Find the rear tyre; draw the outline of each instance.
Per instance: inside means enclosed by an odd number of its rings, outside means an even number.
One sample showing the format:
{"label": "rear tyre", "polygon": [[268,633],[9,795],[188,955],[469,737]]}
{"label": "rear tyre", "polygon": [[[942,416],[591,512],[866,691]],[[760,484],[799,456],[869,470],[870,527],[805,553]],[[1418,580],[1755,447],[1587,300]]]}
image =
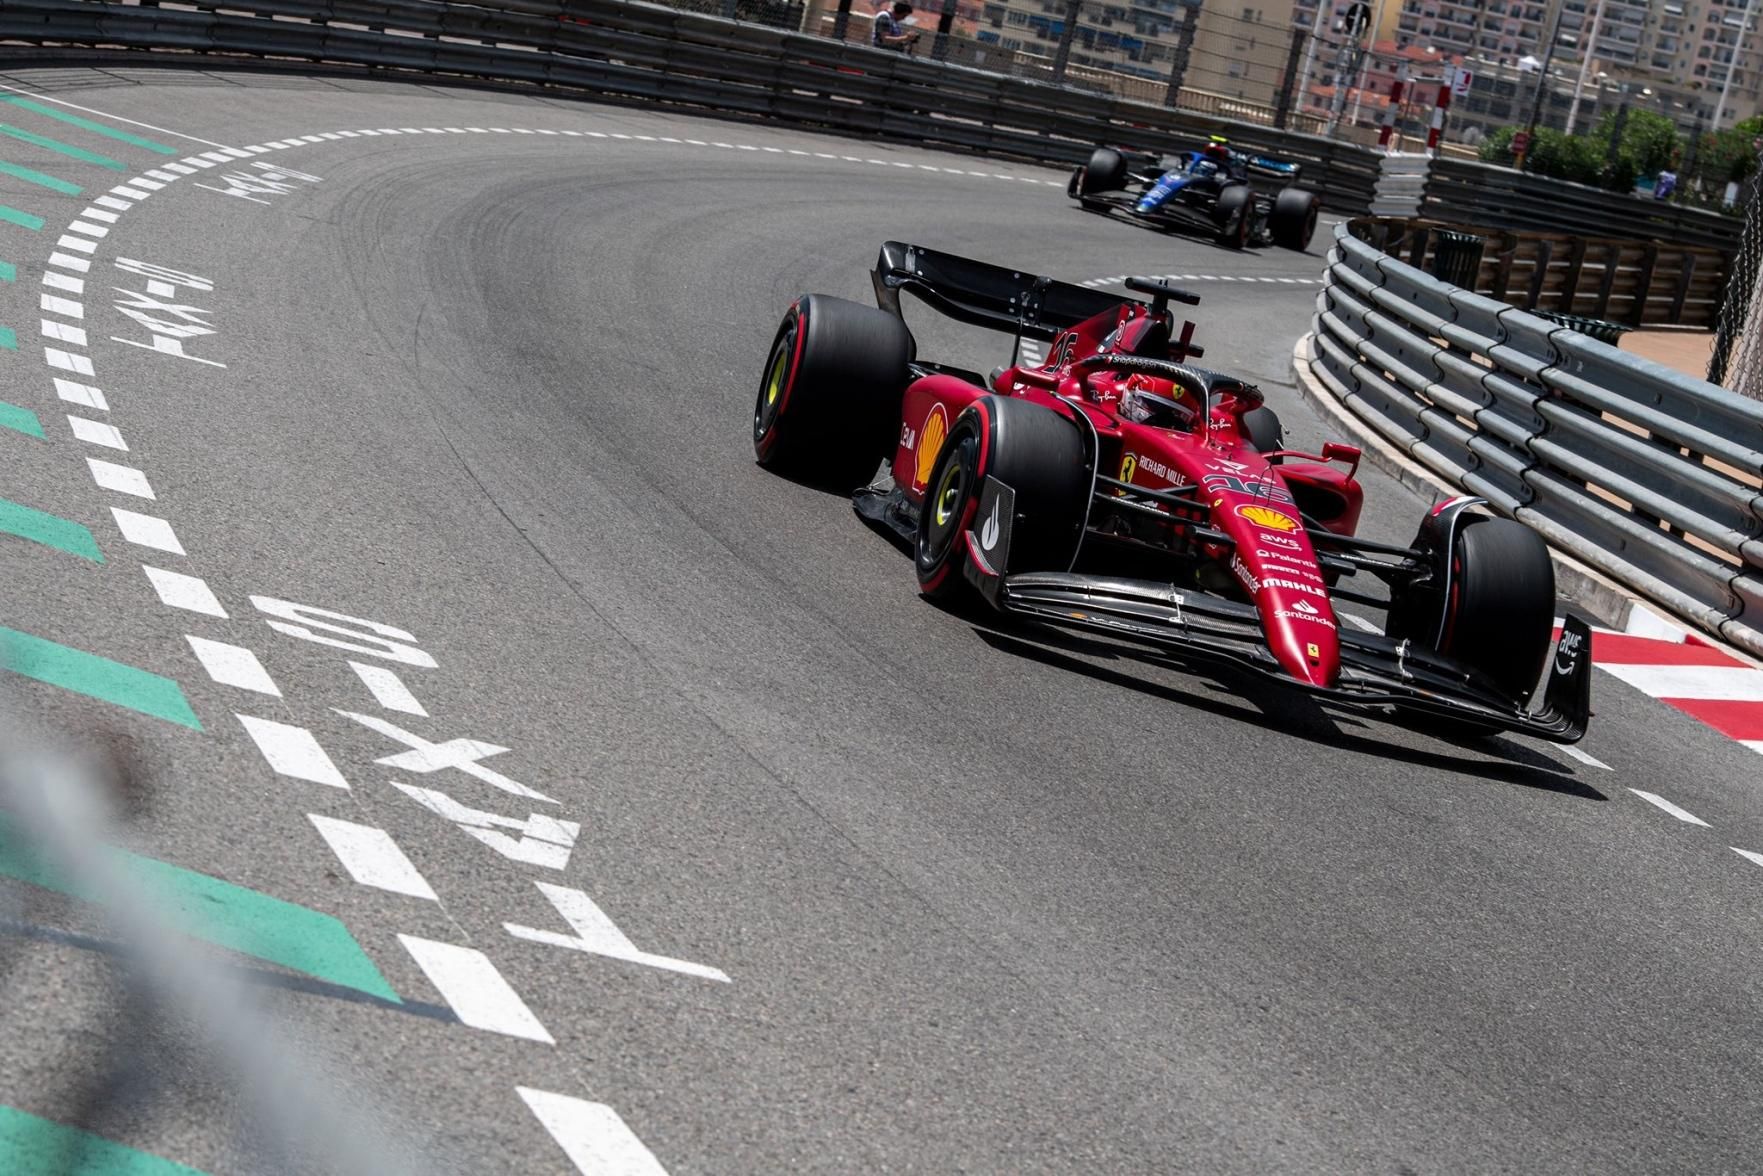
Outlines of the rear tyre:
{"label": "rear tyre", "polygon": [[1223,189],[1218,195],[1214,209],[1214,218],[1218,226],[1217,239],[1220,244],[1235,250],[1240,250],[1248,246],[1252,226],[1253,214],[1251,189],[1245,184],[1238,184]]}
{"label": "rear tyre", "polygon": [[1072,421],[1048,408],[1020,400],[987,395],[959,415],[933,465],[921,511],[915,550],[915,568],[921,592],[932,599],[950,600],[969,588],[963,573],[968,538],[987,476],[995,477],[1011,487],[1015,496],[1008,561],[1001,573],[1068,569],[1081,541],[1094,476],[1082,435]]}
{"label": "rear tyre", "polygon": [[1512,520],[1471,515],[1458,531],[1452,554],[1452,589],[1440,651],[1481,672],[1506,695],[1522,703],[1528,700],[1539,679],[1552,636],[1555,599],[1554,572],[1547,548],[1537,533]]}
{"label": "rear tyre", "polygon": [[912,349],[912,339],[902,320],[884,311],[827,295],[807,294],[784,315],[765,366],[754,408],[753,441],[758,464],[780,474],[848,490],[865,483],[874,473],[892,437]]}
{"label": "rear tyre", "polygon": [[1315,194],[1300,188],[1288,187],[1279,191],[1269,218],[1269,229],[1275,245],[1300,252],[1307,250],[1313,238],[1319,215],[1320,201]]}
{"label": "rear tyre", "polygon": [[1121,153],[1109,148],[1098,148],[1093,152],[1087,165],[1082,169],[1078,183],[1079,193],[1084,195],[1124,189],[1127,179],[1127,161]]}

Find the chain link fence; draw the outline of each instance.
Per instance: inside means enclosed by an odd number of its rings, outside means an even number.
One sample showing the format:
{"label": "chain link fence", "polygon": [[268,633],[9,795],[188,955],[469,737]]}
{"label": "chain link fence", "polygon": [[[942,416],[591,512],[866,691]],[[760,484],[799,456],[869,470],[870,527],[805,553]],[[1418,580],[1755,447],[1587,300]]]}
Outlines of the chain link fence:
{"label": "chain link fence", "polygon": [[1720,312],[1708,374],[1709,381],[1753,398],[1763,400],[1763,147],[1759,147],[1759,168],[1751,177],[1745,199],[1746,220]]}

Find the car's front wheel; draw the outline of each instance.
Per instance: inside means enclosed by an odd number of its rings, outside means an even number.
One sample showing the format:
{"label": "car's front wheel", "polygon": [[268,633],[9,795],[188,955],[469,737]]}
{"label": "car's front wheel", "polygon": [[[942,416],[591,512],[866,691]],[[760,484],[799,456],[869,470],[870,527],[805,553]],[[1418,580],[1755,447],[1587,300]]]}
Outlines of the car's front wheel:
{"label": "car's front wheel", "polygon": [[1001,396],[985,396],[959,414],[940,450],[926,485],[915,546],[915,568],[921,592],[934,599],[949,599],[966,590],[962,563],[988,476],[1010,487],[1014,496],[1012,518],[999,520],[987,533],[997,537],[1000,527],[1008,528],[1008,561],[997,572],[1068,570],[1080,545],[1095,473],[1084,440],[1075,422],[1046,407]]}

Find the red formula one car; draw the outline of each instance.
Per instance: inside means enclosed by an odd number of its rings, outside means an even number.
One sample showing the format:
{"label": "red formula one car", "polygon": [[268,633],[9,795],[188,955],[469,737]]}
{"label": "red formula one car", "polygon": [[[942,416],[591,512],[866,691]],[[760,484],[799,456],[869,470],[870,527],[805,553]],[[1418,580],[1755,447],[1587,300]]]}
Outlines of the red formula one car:
{"label": "red formula one car", "polygon": [[[1470,512],[1480,499],[1454,498],[1428,512],[1407,548],[1355,538],[1362,500],[1356,447],[1329,443],[1316,455],[1282,449],[1278,422],[1252,384],[1187,362],[1200,354],[1190,321],[1177,330],[1168,304],[1199,299],[1162,282],[1129,280],[1142,302],[902,243],[885,242],[872,277],[879,309],[813,293],[789,307],[772,345],[754,411],[753,440],[760,464],[777,472],[856,490],[857,512],[912,547],[921,592],[936,599],[974,594],[1002,612],[1140,644],[1174,656],[1226,662],[1355,709],[1420,715],[1459,732],[1516,731],[1563,743],[1579,740],[1589,719],[1590,637],[1585,623],[1569,616],[1553,658],[1554,571],[1542,540],[1519,523]],[[903,290],[959,321],[1049,342],[1047,361],[983,375],[920,359],[899,305]],[[1341,604],[1385,614],[1383,633],[1342,623]],[[1344,583],[1357,576],[1382,582],[1382,592],[1356,591]],[[886,458],[891,476],[869,481]]]}

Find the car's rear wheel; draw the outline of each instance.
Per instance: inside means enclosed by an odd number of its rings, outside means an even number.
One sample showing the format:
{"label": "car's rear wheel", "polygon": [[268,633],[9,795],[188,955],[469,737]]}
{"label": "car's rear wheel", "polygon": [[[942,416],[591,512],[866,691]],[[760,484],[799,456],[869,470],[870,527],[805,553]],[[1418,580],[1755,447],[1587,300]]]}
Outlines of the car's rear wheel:
{"label": "car's rear wheel", "polygon": [[1125,157],[1118,151],[1108,148],[1097,148],[1092,154],[1088,163],[1082,170],[1078,182],[1079,194],[1083,195],[1123,189],[1126,185],[1128,169]]}
{"label": "car's rear wheel", "polygon": [[827,295],[813,294],[803,297],[786,312],[769,353],[754,408],[753,437],[756,458],[762,466],[785,475],[844,489],[856,488],[874,474],[893,434],[912,350],[912,339],[902,320],[884,311]]}
{"label": "car's rear wheel", "polygon": [[1309,248],[1319,218],[1320,200],[1314,193],[1296,187],[1286,187],[1278,193],[1269,217],[1269,230],[1275,244],[1281,247],[1302,252]]}
{"label": "car's rear wheel", "polygon": [[1253,222],[1252,191],[1246,184],[1236,184],[1219,191],[1214,208],[1214,219],[1218,227],[1217,241],[1229,248],[1239,250],[1248,246]]}
{"label": "car's rear wheel", "polygon": [[967,589],[962,570],[968,538],[988,475],[1010,486],[1015,495],[1007,562],[998,572],[1068,570],[1080,544],[1093,482],[1093,470],[1079,426],[1055,411],[1026,401],[987,395],[959,415],[933,465],[921,511],[915,550],[915,568],[921,592],[934,599],[950,599]]}

